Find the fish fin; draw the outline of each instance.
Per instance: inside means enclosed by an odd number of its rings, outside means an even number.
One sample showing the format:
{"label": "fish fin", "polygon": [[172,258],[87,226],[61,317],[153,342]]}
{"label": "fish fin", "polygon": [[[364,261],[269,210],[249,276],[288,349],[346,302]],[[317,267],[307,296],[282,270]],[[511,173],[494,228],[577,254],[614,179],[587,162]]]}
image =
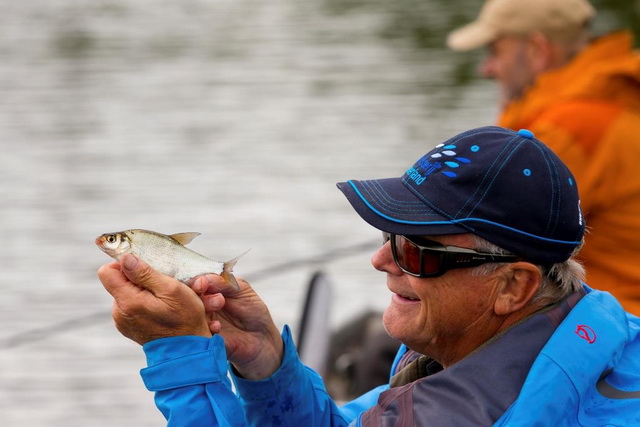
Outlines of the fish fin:
{"label": "fish fin", "polygon": [[226,282],[230,284],[232,288],[236,291],[240,289],[239,285],[237,281],[232,273],[228,271],[224,271],[221,273],[221,277],[223,277],[226,281]]}
{"label": "fish fin", "polygon": [[233,268],[239,259],[246,254],[249,250],[228,261],[223,263],[223,270],[220,275],[232,286],[235,291],[240,289],[239,285],[236,280],[232,273]]}
{"label": "fish fin", "polygon": [[201,234],[202,233],[194,232],[188,232],[186,233],[179,233],[170,235],[170,237],[177,241],[179,243],[183,245],[187,245],[189,243],[195,238]]}

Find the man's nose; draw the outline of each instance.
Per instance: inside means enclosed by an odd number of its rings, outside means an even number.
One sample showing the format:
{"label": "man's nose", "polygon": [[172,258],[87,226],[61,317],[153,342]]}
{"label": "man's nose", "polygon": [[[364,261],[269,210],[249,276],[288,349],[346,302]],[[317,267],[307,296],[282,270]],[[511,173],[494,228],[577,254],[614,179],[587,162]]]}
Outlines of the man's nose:
{"label": "man's nose", "polygon": [[491,79],[495,78],[495,62],[493,56],[488,55],[479,63],[478,70],[479,74],[485,78]]}
{"label": "man's nose", "polygon": [[371,259],[371,263],[376,270],[393,274],[402,274],[402,270],[397,266],[393,258],[391,247],[391,243],[388,241],[378,249],[373,255]]}

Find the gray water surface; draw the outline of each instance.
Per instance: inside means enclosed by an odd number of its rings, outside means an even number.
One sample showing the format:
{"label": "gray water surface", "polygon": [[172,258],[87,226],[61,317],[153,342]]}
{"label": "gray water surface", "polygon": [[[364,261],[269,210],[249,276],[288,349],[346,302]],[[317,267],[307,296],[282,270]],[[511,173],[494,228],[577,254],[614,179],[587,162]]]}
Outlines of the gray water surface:
{"label": "gray water surface", "polygon": [[6,2],[0,6],[0,143],[0,236],[0,426],[156,426],[165,424],[137,372],[146,364],[140,347],[117,333],[110,320],[111,300],[95,276],[97,268],[110,260],[93,245],[100,233],[141,227],[166,233],[197,231],[203,234],[189,246],[221,262],[252,249],[237,265],[237,274],[246,275],[270,306],[277,324],[297,326],[307,281],[317,268],[327,272],[336,285],[331,327],[336,327],[367,309],[383,309],[389,296],[383,275],[369,265],[375,244],[334,259],[318,260],[318,256],[378,239],[378,233],[358,218],[335,185],[336,181],[400,175],[411,163],[440,141],[468,128],[491,123],[496,115],[493,84],[473,78],[463,89],[452,84],[455,56],[439,46],[417,50],[405,40],[381,37],[390,18],[385,10],[363,7],[340,12],[327,7],[331,2],[276,0],[164,1],[32,0],[28,2]]}

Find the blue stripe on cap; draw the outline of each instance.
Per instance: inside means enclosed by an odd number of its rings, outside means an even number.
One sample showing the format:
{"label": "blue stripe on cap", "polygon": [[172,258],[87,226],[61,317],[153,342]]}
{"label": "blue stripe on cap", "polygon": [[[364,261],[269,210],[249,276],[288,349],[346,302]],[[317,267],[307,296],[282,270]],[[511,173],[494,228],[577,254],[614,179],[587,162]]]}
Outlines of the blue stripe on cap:
{"label": "blue stripe on cap", "polygon": [[540,240],[548,242],[564,244],[576,245],[581,243],[581,241],[568,241],[552,239],[539,236],[498,223],[480,218],[465,218],[457,220],[439,221],[413,221],[397,219],[389,216],[381,212],[372,205],[369,202],[363,195],[352,180],[348,180],[348,182],[366,206],[379,216],[390,221],[401,224],[414,225],[455,225],[467,222],[479,222],[493,225],[513,232]]}

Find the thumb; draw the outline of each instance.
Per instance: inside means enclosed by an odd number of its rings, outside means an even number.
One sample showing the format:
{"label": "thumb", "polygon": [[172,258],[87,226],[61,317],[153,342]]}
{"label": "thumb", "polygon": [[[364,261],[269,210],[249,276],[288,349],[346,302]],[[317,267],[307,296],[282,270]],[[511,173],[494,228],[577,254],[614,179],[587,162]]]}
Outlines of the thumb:
{"label": "thumb", "polygon": [[172,287],[177,281],[170,277],[162,274],[155,270],[146,263],[139,259],[135,256],[130,254],[125,254],[121,260],[122,271],[131,282],[149,291],[155,295]]}

